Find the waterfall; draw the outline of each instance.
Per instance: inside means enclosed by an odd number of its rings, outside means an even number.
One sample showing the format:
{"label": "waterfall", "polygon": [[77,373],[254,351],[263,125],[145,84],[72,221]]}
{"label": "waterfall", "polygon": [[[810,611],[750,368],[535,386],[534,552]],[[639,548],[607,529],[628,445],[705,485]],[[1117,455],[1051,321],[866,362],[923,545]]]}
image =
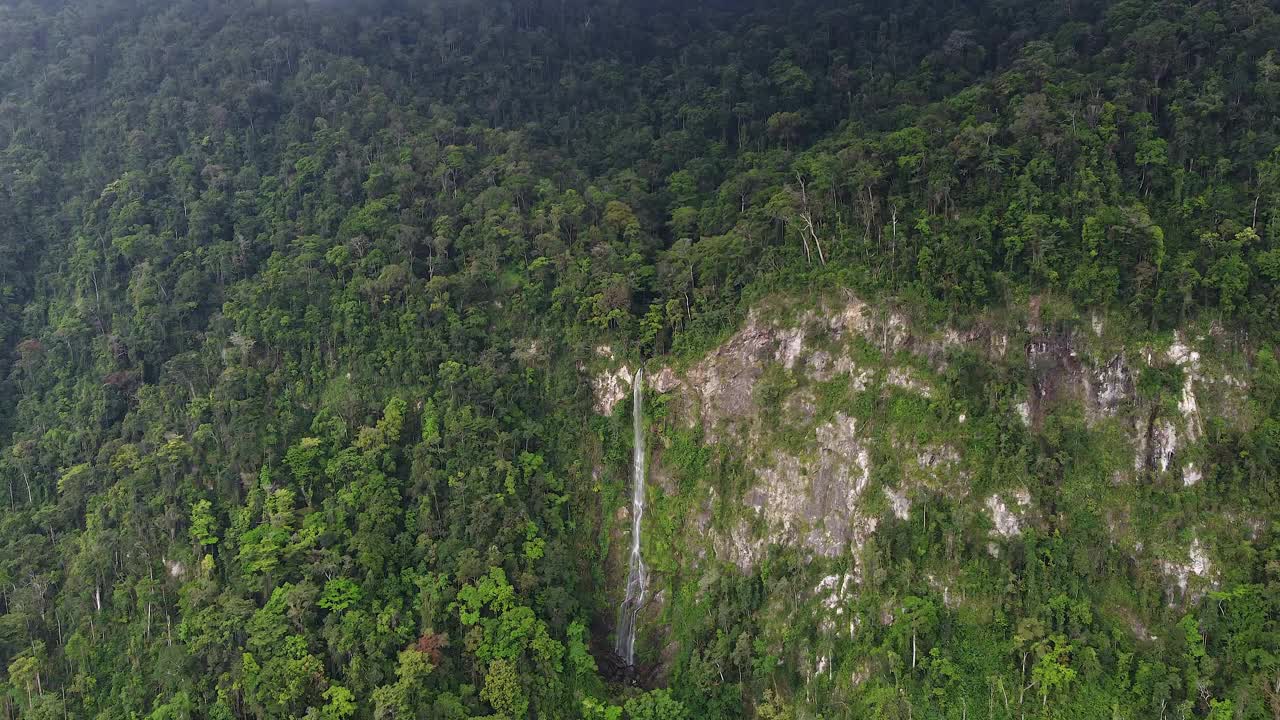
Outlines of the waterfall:
{"label": "waterfall", "polygon": [[638,369],[633,382],[633,453],[631,518],[632,524],[629,566],[624,598],[619,608],[619,617],[617,626],[615,652],[629,667],[634,666],[634,646],[637,614],[643,604],[648,581],[646,568],[641,555],[641,529],[645,500],[645,484],[646,478],[644,433],[643,428],[643,394],[642,371]]}

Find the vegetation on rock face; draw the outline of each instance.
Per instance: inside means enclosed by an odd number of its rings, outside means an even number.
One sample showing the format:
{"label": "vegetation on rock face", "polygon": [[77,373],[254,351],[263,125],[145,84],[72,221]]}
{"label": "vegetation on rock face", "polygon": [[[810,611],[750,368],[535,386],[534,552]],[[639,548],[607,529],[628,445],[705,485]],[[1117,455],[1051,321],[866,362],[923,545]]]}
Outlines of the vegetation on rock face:
{"label": "vegetation on rock face", "polygon": [[[773,298],[735,335],[673,382],[655,429],[663,440],[655,461],[654,533],[649,556],[662,600],[654,610],[648,658],[664,677],[681,678],[698,666],[727,667],[733,658],[769,658],[762,666],[738,667],[730,678],[740,692],[802,678],[804,709],[860,717],[898,711],[945,717],[973,712],[1003,717],[1022,713],[1091,718],[1101,705],[1140,717],[1173,698],[1129,686],[1136,668],[1181,675],[1187,628],[1195,628],[1209,658],[1215,605],[1237,591],[1260,599],[1275,588],[1268,559],[1242,577],[1236,547],[1272,553],[1274,504],[1271,485],[1225,482],[1226,462],[1205,473],[1206,425],[1220,437],[1244,435],[1256,423],[1234,364],[1244,359],[1203,327],[1193,350],[1185,333],[1144,335],[1140,328],[1107,331],[1104,322],[1031,331],[1025,321],[992,313],[973,317],[967,330],[922,324],[901,308],[874,307],[849,297],[800,301]],[[1196,688],[1211,701],[1241,695],[1232,705],[1266,718],[1271,696],[1195,675]],[[1253,617],[1259,659],[1274,657],[1274,607],[1268,599]],[[736,478],[727,457],[746,464],[748,478]]]}
{"label": "vegetation on rock face", "polygon": [[[1268,718],[1280,714],[1280,158],[1280,8],[1269,0],[1031,2],[521,2],[98,1],[0,2],[0,555],[0,718],[554,718],[1063,717]],[[667,586],[639,634],[646,689],[621,683],[608,667],[616,509],[625,504],[630,430],[623,401],[610,417],[595,417],[589,372],[624,359],[690,367],[780,296],[800,305],[789,324],[827,323],[827,298],[850,289],[884,319],[904,307],[905,325],[879,321],[880,336],[809,345],[801,367],[760,360],[761,381],[741,399],[796,422],[760,433],[751,453],[716,427],[688,427],[678,390],[652,404],[666,478],[654,483],[652,564]],[[835,447],[869,470],[858,511],[874,533],[822,524],[826,538],[859,539],[856,549],[777,541],[740,563],[694,536],[760,542],[756,479],[783,463],[838,473]],[[969,341],[909,345],[930,326],[1003,331],[1008,353],[998,357]],[[1068,392],[1084,367],[1117,396],[1091,404]],[[814,347],[869,371],[812,375]]]}

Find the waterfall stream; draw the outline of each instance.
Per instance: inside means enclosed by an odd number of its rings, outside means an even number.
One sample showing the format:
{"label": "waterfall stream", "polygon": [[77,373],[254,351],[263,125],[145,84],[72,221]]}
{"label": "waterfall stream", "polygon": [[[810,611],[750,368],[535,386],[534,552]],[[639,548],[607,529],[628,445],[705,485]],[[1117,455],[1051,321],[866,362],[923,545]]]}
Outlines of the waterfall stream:
{"label": "waterfall stream", "polygon": [[634,666],[634,649],[637,615],[643,604],[647,587],[647,571],[641,555],[641,530],[645,499],[645,484],[646,478],[644,433],[643,426],[643,392],[642,371],[638,369],[633,382],[633,451],[631,519],[632,523],[629,565],[624,599],[619,607],[619,617],[616,632],[615,652],[629,667]]}

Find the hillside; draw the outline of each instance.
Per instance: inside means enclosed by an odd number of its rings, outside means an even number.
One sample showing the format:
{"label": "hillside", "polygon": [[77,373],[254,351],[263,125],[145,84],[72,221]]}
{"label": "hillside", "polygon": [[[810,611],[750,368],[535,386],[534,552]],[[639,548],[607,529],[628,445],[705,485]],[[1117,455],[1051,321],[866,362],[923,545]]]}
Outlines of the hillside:
{"label": "hillside", "polygon": [[[1020,713],[1034,689],[1037,713],[1056,697],[1053,715],[1088,717],[1112,698],[1131,696],[1138,712],[1159,712],[1160,693],[1147,698],[1132,682],[1171,672],[1170,658],[1186,657],[1197,609],[1218,603],[1216,623],[1266,632],[1265,587],[1240,583],[1238,550],[1272,544],[1275,530],[1266,485],[1244,484],[1220,452],[1224,438],[1245,436],[1262,420],[1250,395],[1274,380],[1275,359],[1256,356],[1243,340],[1215,323],[1158,334],[1127,327],[1116,316],[1053,316],[1045,298],[957,326],[928,327],[901,306],[874,306],[848,294],[772,299],[752,310],[744,327],[695,363],[649,370],[649,433],[654,436],[648,558],[654,580],[641,655],[660,683],[717,660],[721,647],[753,663],[732,668],[744,680],[802,679],[804,706],[816,711],[841,706],[892,714],[910,703],[885,693],[882,672],[923,681],[930,707],[941,716],[1015,692]],[[609,391],[633,372],[625,365],[597,374],[598,410],[623,415],[627,401]],[[1025,658],[1067,667],[1062,687],[1046,689]],[[1206,681],[1195,664],[1183,668],[1199,683]],[[1250,605],[1258,615],[1224,620]]]}
{"label": "hillside", "polygon": [[[1280,718],[1280,4],[1273,0],[779,2],[274,0],[0,2],[0,550],[0,718],[628,718]],[[628,579],[637,459],[647,482],[639,545],[647,585],[636,615],[635,664],[619,659],[619,609]]]}

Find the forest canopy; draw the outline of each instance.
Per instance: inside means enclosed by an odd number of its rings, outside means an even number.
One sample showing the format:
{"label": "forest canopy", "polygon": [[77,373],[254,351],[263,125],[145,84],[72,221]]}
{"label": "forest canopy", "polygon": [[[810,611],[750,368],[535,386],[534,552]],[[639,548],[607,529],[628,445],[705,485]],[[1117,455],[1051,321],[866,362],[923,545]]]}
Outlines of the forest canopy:
{"label": "forest canopy", "polygon": [[[1068,717],[1262,719],[1280,714],[1280,219],[1280,8],[1275,0],[924,0],[546,1],[66,0],[0,3],[0,478],[0,718],[557,718]],[[1203,510],[1250,505],[1272,521],[1233,553],[1228,584],[1177,611],[1163,644],[1139,644],[1095,594],[1119,584],[1142,612],[1170,614],[1152,580],[1120,563],[1091,565],[1069,532],[1033,538],[980,580],[1000,598],[982,613],[954,612],[921,579],[892,589],[897,621],[865,631],[867,670],[839,697],[807,694],[808,679],[760,639],[767,588],[800,561],[783,553],[768,566],[705,577],[702,614],[674,625],[688,641],[660,679],[627,679],[610,667],[609,498],[624,492],[629,436],[616,417],[597,417],[583,372],[603,346],[632,361],[693,359],[727,337],[763,297],[836,290],[909,306],[930,322],[957,322],[1042,297],[1064,317],[1111,313],[1152,334],[1203,321],[1245,338],[1255,372],[1248,429],[1206,433],[1216,471]],[[1005,449],[1025,474],[1052,477],[1086,441],[1065,421]],[[879,548],[887,564],[908,568],[945,529],[945,513]],[[986,403],[997,381],[963,363],[955,385]],[[724,460],[709,446],[676,442],[668,452],[697,468]],[[1140,390],[1173,403],[1181,378],[1149,373]]]}

